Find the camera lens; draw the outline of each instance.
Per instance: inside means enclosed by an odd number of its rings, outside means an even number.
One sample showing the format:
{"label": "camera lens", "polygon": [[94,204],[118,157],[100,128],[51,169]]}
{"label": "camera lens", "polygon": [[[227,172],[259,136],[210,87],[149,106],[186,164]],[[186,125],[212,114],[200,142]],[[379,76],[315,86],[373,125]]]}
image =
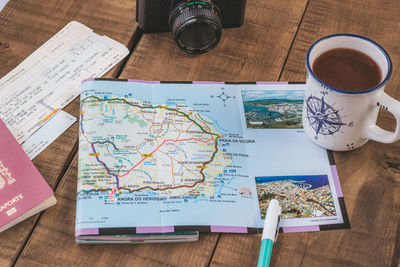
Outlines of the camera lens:
{"label": "camera lens", "polygon": [[216,46],[221,38],[222,30],[222,26],[220,16],[220,10],[213,1],[209,0],[205,1],[175,0],[172,5],[170,12],[169,25],[174,38],[179,47],[184,51],[191,54],[199,54],[207,52]]}

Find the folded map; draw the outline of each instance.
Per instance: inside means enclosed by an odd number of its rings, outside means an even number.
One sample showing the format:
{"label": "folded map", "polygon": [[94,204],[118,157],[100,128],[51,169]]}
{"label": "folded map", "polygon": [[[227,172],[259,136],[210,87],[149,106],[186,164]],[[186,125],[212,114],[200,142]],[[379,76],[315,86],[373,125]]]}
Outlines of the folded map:
{"label": "folded map", "polygon": [[304,92],[304,84],[272,83],[249,83],[245,84],[200,82],[181,83],[151,82],[128,80],[88,80],[82,84],[81,101],[76,235],[104,235],[121,232],[125,233],[182,232],[188,231],[217,232],[258,233],[263,226],[263,211],[271,198],[279,199],[283,209],[283,219],[280,224],[283,232],[312,231],[349,227],[342,191],[331,153],[313,144],[304,134],[301,124],[301,115]]}

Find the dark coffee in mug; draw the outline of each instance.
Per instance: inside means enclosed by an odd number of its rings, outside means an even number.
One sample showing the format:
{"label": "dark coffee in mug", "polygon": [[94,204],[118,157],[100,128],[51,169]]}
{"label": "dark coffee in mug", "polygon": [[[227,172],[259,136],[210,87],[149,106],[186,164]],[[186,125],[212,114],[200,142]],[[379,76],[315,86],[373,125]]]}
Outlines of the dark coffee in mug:
{"label": "dark coffee in mug", "polygon": [[[352,34],[334,34],[320,39],[311,45],[305,57],[305,65],[308,73],[306,82],[302,118],[304,132],[313,142],[327,149],[338,151],[346,151],[355,149],[362,146],[369,140],[385,143],[392,143],[400,140],[400,102],[383,92],[392,72],[392,64],[388,53],[377,43],[365,37]],[[380,108],[384,108],[396,118],[396,131],[390,132],[382,129],[376,124]]]}
{"label": "dark coffee in mug", "polygon": [[315,60],[312,66],[312,70],[319,80],[333,88],[345,91],[364,91],[375,87],[380,84],[382,77],[380,68],[376,62],[369,56],[357,50],[346,48],[336,48],[327,51],[318,56]]}

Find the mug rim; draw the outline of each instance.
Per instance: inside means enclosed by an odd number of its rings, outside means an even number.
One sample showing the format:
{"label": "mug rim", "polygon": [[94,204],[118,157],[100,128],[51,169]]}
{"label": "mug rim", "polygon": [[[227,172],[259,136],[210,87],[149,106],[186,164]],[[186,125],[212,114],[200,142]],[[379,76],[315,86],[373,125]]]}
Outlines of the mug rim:
{"label": "mug rim", "polygon": [[[334,34],[323,37],[314,42],[309,48],[306,54],[305,60],[306,68],[309,74],[317,81],[324,86],[331,90],[342,93],[347,94],[363,94],[372,92],[377,90],[385,85],[388,81],[391,76],[392,72],[392,62],[388,54],[384,48],[380,45],[374,41],[366,37],[354,34],[344,33],[337,33],[339,34]],[[313,72],[309,62],[310,54],[314,47],[319,43],[324,40],[339,36],[350,37],[354,38],[358,38],[368,42],[377,47],[382,53],[385,57],[388,65],[388,70],[385,78],[376,86],[367,90],[359,91],[347,91],[339,89],[333,87],[328,85],[319,79]]]}

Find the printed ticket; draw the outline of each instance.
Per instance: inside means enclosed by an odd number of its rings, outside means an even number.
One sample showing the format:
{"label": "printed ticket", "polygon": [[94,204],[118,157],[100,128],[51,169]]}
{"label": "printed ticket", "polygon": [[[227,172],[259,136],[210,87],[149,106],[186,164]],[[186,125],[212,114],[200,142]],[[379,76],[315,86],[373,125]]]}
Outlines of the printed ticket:
{"label": "printed ticket", "polygon": [[38,130],[27,139],[21,146],[24,151],[28,156],[31,160],[41,153],[42,151],[54,141],[64,132],[77,121],[77,118],[61,110],[60,110]]}
{"label": "printed ticket", "polygon": [[23,143],[49,120],[53,118],[55,114],[78,96],[80,92],[80,84],[84,79],[100,77],[113,67],[129,53],[128,49],[122,44],[107,37],[94,33],[93,30],[80,23],[72,21],[43,45],[39,48],[14,69],[0,80],[0,116],[19,143]]}

